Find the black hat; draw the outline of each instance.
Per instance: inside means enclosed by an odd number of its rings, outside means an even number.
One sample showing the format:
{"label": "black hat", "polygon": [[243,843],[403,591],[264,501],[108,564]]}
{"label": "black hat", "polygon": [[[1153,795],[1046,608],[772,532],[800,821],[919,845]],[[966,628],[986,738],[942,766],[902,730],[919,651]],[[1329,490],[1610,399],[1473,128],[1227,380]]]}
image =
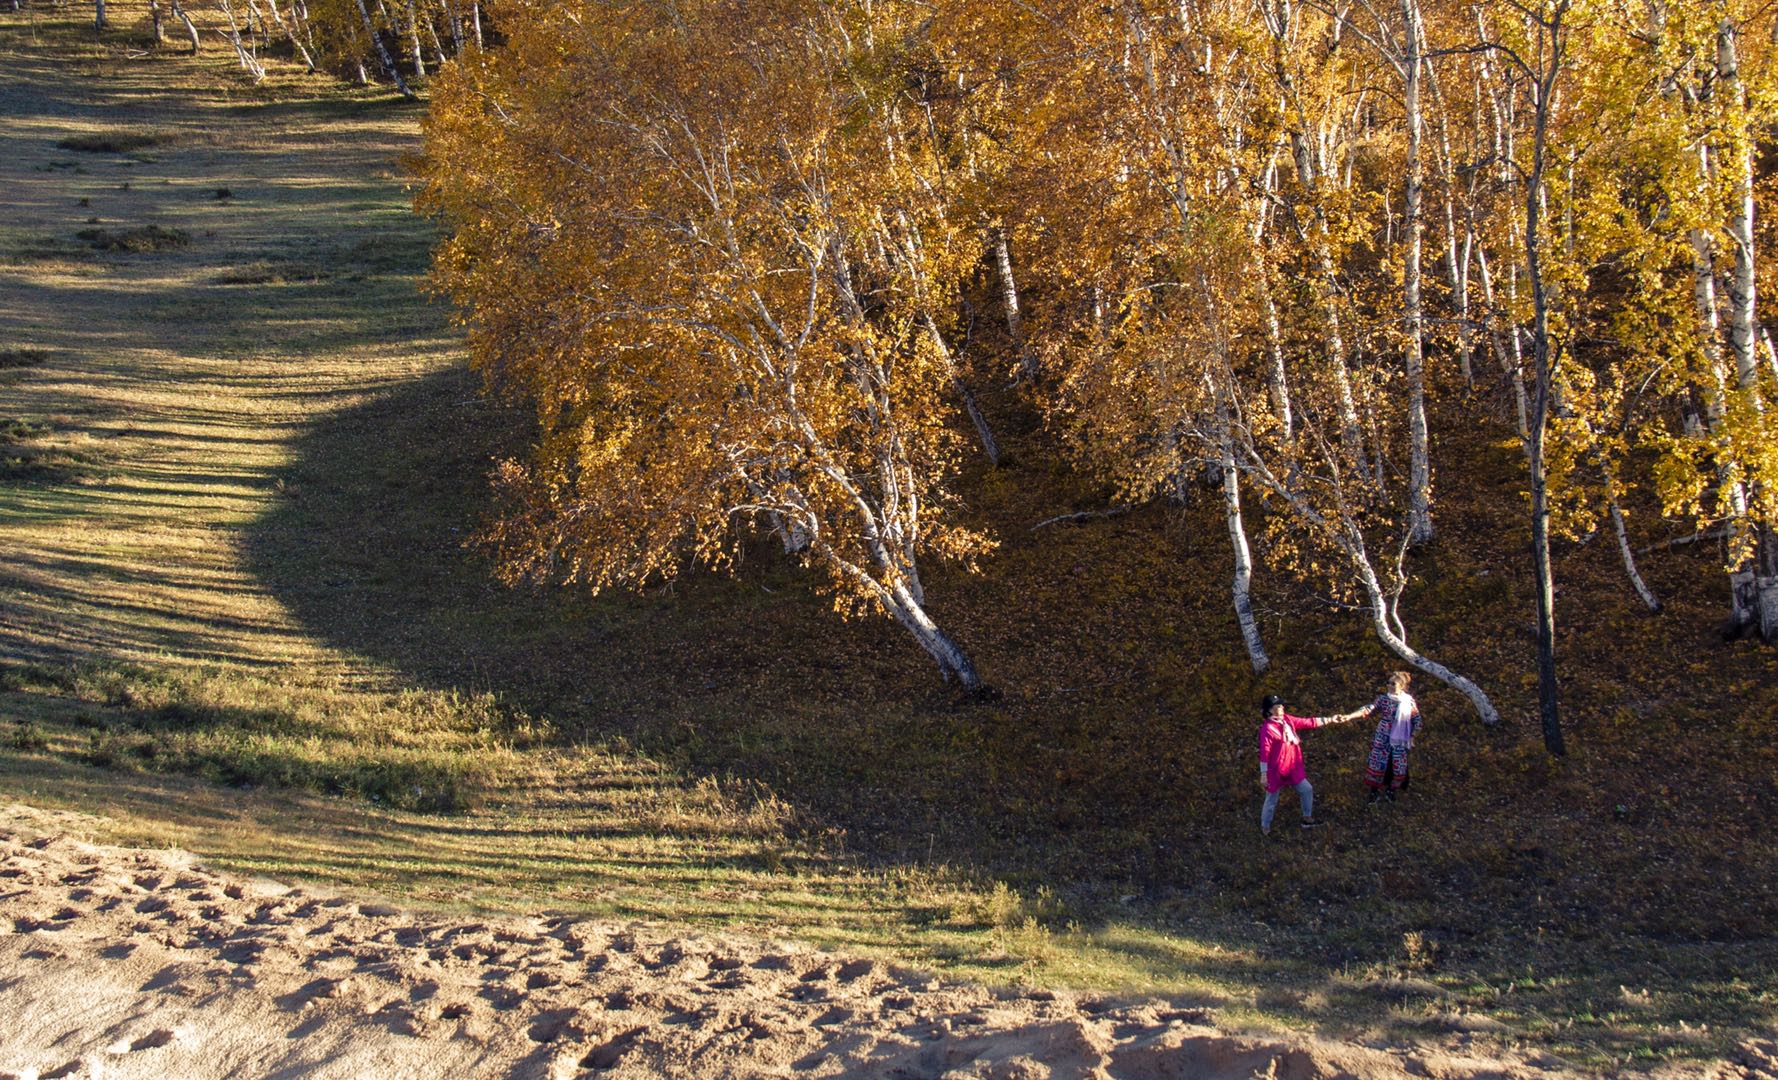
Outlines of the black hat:
{"label": "black hat", "polygon": [[1260,703],[1262,716],[1269,716],[1272,709],[1276,706],[1281,706],[1285,704],[1284,699],[1280,696],[1274,694],[1265,696]]}

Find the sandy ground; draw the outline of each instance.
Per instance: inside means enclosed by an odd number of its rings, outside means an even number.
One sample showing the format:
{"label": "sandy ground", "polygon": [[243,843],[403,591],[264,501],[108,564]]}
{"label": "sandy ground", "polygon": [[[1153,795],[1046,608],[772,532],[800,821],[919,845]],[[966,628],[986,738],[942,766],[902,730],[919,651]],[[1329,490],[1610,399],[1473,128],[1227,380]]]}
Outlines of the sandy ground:
{"label": "sandy ground", "polygon": [[[186,853],[103,847],[71,839],[46,812],[13,805],[0,816],[0,972],[0,1077],[637,1077],[1116,1077],[1134,1080],[1197,1077],[1512,1077],[1553,1072],[1526,1060],[1465,1058],[1424,1049],[1384,1049],[1220,1031],[1204,1011],[1043,991],[999,991],[947,983],[878,962],[729,937],[683,937],[662,929],[543,915],[522,920],[418,915],[386,904],[211,872]],[[1742,1064],[1720,1066],[1716,1075],[1740,1076],[1778,1067],[1778,1046],[1748,1046]]]}

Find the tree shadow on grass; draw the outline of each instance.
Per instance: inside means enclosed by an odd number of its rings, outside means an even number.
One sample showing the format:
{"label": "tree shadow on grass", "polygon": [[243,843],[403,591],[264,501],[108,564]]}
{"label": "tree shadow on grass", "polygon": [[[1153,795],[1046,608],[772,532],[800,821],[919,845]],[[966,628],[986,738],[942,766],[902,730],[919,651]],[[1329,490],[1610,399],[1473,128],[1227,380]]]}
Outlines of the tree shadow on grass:
{"label": "tree shadow on grass", "polygon": [[[690,773],[762,780],[816,827],[842,831],[849,847],[885,865],[946,862],[1009,881],[1032,897],[1059,888],[1053,924],[1151,927],[1308,962],[1284,981],[1312,989],[1317,971],[1398,961],[1404,935],[1449,943],[1447,959],[1491,979],[1524,961],[1529,926],[1561,926],[1583,938],[1592,915],[1551,913],[1542,897],[1569,888],[1556,879],[1525,878],[1500,839],[1458,832],[1456,841],[1394,858],[1394,829],[1490,815],[1490,793],[1464,778],[1499,768],[1513,746],[1431,746],[1421,762],[1453,781],[1448,805],[1402,808],[1414,826],[1363,819],[1355,798],[1362,755],[1329,734],[1316,746],[1318,786],[1339,827],[1318,838],[1288,836],[1263,859],[1247,848],[1253,801],[1246,772],[1222,759],[1250,754],[1244,704],[1254,685],[1234,663],[1183,650],[1177,657],[1116,632],[1122,620],[1155,631],[1192,605],[1218,603],[1199,575],[1206,560],[1130,561],[1108,582],[1080,574],[1107,544],[1153,544],[1159,522],[1124,518],[1129,537],[1073,530],[1037,544],[1014,537],[980,579],[935,568],[932,592],[1014,692],[993,705],[959,705],[942,691],[918,652],[884,620],[839,621],[806,576],[762,548],[731,577],[689,572],[668,589],[590,598],[573,590],[500,586],[471,540],[491,510],[487,475],[495,458],[522,453],[529,433],[524,416],[485,400],[472,373],[452,369],[403,384],[363,404],[330,414],[298,440],[275,507],[248,530],[249,568],[314,632],[381,665],[400,681],[465,692],[493,691],[515,706],[547,715],[565,741],[621,739]],[[1303,670],[1283,673],[1286,692],[1333,680],[1336,694],[1362,692],[1335,665],[1366,647],[1324,624],[1283,645]],[[1573,943],[1548,959],[1570,988],[1547,1004],[1572,1001],[1576,985],[1614,986],[1624,972],[1609,962],[1595,971]],[[1021,624],[994,613],[1000,591],[1023,596],[1049,589],[1079,601],[1071,623],[1052,600]],[[1150,945],[1139,936],[1105,948],[1136,968]],[[1176,971],[1198,965],[1158,953],[1152,963]]]}
{"label": "tree shadow on grass", "polygon": [[[615,593],[593,598],[572,589],[500,585],[474,538],[491,511],[488,473],[497,458],[522,453],[529,428],[523,415],[485,399],[474,374],[450,369],[412,381],[359,406],[330,414],[298,440],[273,509],[249,528],[246,551],[252,570],[304,623],[330,640],[422,684],[437,688],[495,692],[519,707],[546,712],[570,736],[622,735],[665,747],[700,741],[725,726],[743,741],[788,738],[784,719],[834,702],[894,712],[943,710],[944,694],[905,689],[931,683],[917,653],[874,621],[840,622],[795,569],[762,559],[731,578],[693,572],[646,595]],[[828,685],[833,701],[795,700],[797,690]]]}

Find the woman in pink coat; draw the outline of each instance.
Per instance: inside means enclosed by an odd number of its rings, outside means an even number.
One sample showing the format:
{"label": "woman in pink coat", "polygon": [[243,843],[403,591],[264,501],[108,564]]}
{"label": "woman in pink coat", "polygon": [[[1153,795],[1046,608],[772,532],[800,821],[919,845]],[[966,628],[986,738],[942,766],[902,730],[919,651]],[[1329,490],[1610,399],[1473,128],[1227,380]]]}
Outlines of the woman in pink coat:
{"label": "woman in pink coat", "polygon": [[1313,789],[1306,777],[1306,767],[1298,732],[1345,721],[1347,716],[1308,718],[1292,716],[1285,713],[1283,698],[1269,694],[1261,703],[1263,720],[1259,735],[1259,752],[1261,779],[1267,793],[1260,816],[1262,833],[1270,833],[1281,792],[1285,787],[1292,787],[1298,792],[1304,829],[1314,828],[1322,824],[1313,818]]}

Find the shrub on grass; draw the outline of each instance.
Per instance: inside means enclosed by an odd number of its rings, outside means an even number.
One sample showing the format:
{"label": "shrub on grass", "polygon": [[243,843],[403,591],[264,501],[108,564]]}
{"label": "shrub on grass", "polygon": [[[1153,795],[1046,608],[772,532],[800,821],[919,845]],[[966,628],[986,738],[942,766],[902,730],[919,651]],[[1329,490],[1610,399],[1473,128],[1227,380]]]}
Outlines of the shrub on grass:
{"label": "shrub on grass", "polygon": [[66,137],[57,141],[56,145],[60,148],[73,151],[93,153],[126,153],[167,142],[167,135],[156,132],[123,131],[104,133],[91,133]]}
{"label": "shrub on grass", "polygon": [[12,728],[8,735],[7,744],[11,749],[18,751],[33,751],[46,749],[48,744],[43,734],[31,720],[21,718],[14,721]]}
{"label": "shrub on grass", "polygon": [[50,354],[45,350],[26,347],[0,349],[0,370],[37,366],[46,362]]}
{"label": "shrub on grass", "polygon": [[190,237],[184,230],[151,225],[120,229],[91,228],[82,230],[75,235],[97,250],[139,253],[152,253],[183,248],[189,245]]}

